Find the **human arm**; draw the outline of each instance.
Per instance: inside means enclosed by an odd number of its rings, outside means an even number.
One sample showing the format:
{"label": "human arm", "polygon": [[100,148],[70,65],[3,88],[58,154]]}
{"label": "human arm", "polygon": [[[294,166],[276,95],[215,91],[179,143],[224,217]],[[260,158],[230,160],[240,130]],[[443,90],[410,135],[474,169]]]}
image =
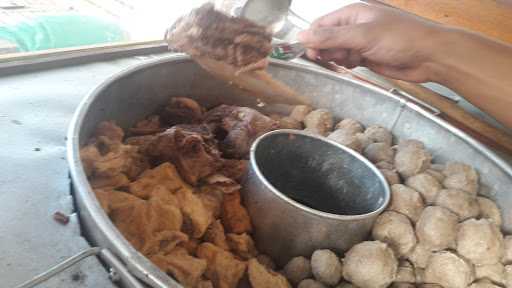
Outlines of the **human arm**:
{"label": "human arm", "polygon": [[299,38],[308,49],[307,57],[321,59],[321,61],[333,61],[346,67],[365,66],[376,72],[392,78],[415,82],[437,82],[452,89],[508,127],[512,127],[512,84],[512,46],[492,40],[481,35],[464,30],[437,24],[392,8],[362,4],[353,4],[322,17],[313,23],[311,28],[301,33]]}

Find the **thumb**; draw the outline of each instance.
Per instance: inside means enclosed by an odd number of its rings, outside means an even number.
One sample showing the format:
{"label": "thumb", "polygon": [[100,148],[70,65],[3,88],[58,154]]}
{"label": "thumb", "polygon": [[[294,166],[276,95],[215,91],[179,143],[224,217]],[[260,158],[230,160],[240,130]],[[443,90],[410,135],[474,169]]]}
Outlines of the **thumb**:
{"label": "thumb", "polygon": [[325,27],[310,28],[310,29],[302,31],[298,34],[298,39],[305,47],[313,49],[357,49],[357,50],[365,48],[368,42],[366,35],[368,35],[367,31],[368,29],[367,25],[363,23],[364,24],[359,24],[343,26]]}

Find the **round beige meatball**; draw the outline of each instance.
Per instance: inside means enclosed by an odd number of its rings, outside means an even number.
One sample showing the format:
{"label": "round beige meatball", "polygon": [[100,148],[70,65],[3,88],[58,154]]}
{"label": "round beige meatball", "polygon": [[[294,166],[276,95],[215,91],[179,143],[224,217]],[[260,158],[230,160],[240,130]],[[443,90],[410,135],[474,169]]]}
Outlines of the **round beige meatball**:
{"label": "round beige meatball", "polygon": [[306,128],[306,130],[314,134],[318,134],[324,136],[325,136],[332,130],[333,126],[333,119],[332,115],[328,110],[324,109],[318,109],[311,112],[306,116],[304,120],[304,124]]}
{"label": "round beige meatball", "polygon": [[439,192],[442,188],[441,184],[433,177],[426,173],[421,173],[410,177],[405,181],[406,185],[414,189],[420,193],[427,204],[432,204],[434,203]]}
{"label": "round beige meatball", "polygon": [[473,195],[477,195],[479,188],[479,177],[477,172],[469,165],[457,162],[447,163],[443,172],[446,177],[443,182],[443,184],[446,188],[450,188],[459,189],[467,192]]}
{"label": "round beige meatball", "polygon": [[379,125],[370,125],[364,132],[365,135],[369,138],[371,142],[376,143],[376,142],[385,143],[389,145],[390,147],[392,144],[392,140],[393,138],[391,132],[387,129]]}
{"label": "round beige meatball", "polygon": [[303,129],[303,125],[302,122],[300,122],[290,117],[283,117],[278,120],[279,128],[282,129],[288,129],[301,130]]}
{"label": "round beige meatball", "polygon": [[363,149],[364,149],[369,145],[373,143],[374,143],[370,137],[363,133],[357,133],[354,135],[358,138],[362,145]]}
{"label": "round beige meatball", "polygon": [[338,284],[338,285],[334,287],[337,288],[358,288],[358,287],[351,283],[350,282],[342,281],[342,282]]}
{"label": "round beige meatball", "polygon": [[391,198],[390,203],[387,209],[393,211],[406,215],[412,222],[416,223],[420,217],[425,205],[421,196],[417,191],[411,188],[401,184],[396,184],[391,186]]}
{"label": "round beige meatball", "polygon": [[311,260],[311,267],[312,273],[315,279],[325,284],[330,286],[335,285],[339,282],[342,276],[342,265],[337,255],[333,252],[327,249],[320,250],[316,250],[312,255]]}
{"label": "round beige meatball", "polygon": [[312,107],[305,105],[299,105],[295,106],[291,113],[289,117],[299,122],[303,122],[307,115],[313,110]]}
{"label": "round beige meatball", "polygon": [[428,206],[423,211],[416,225],[416,232],[419,242],[429,249],[433,251],[443,250],[455,246],[455,242],[457,235],[457,231],[458,217],[446,208],[437,206]]}
{"label": "round beige meatball", "polygon": [[512,264],[512,235],[507,235],[504,239],[504,254],[502,258],[502,262],[505,264]]}
{"label": "round beige meatball", "polygon": [[[425,268],[427,265],[429,259],[432,254],[432,251],[427,247],[421,243],[418,243],[409,255],[407,255],[407,259],[413,264],[415,268]],[[416,275],[419,276],[421,275]]]}
{"label": "round beige meatball", "polygon": [[389,144],[385,143],[377,142],[378,143],[374,143],[370,144],[364,149],[363,154],[365,157],[373,163],[377,163],[382,161],[387,162],[392,162],[394,158],[394,151]]}
{"label": "round beige meatball", "polygon": [[424,149],[419,149],[412,147],[398,150],[395,156],[394,163],[395,166],[400,175],[404,178],[407,178],[412,176],[423,172],[429,168],[432,160],[432,156],[429,152]]}
{"label": "round beige meatball", "polygon": [[297,285],[299,282],[312,276],[311,267],[310,261],[306,257],[298,256],[300,257],[295,257],[290,260],[285,266],[283,270],[285,276],[292,284]]}
{"label": "round beige meatball", "polygon": [[480,217],[488,219],[492,221],[499,227],[501,227],[502,223],[502,218],[500,209],[497,206],[495,202],[487,198],[483,197],[477,197],[477,201],[480,209]]}
{"label": "round beige meatball", "polygon": [[485,279],[489,280],[495,283],[504,284],[504,274],[505,266],[501,263],[494,263],[496,264],[487,265],[475,266],[475,278],[478,279],[484,280]]}
{"label": "round beige meatball", "polygon": [[380,169],[384,169],[393,170],[395,169],[392,163],[392,162],[381,161],[376,163],[375,162],[375,166]]}
{"label": "round beige meatball", "polygon": [[439,192],[434,204],[446,208],[457,215],[460,221],[467,220],[465,219],[476,217],[480,214],[480,208],[476,199],[474,196],[470,195],[464,191],[457,189],[444,189]]}
{"label": "round beige meatball", "polygon": [[425,270],[425,282],[438,284],[446,288],[465,288],[474,280],[474,273],[471,264],[467,262],[462,258],[452,252],[444,251],[433,253]]}
{"label": "round beige meatball", "polygon": [[344,278],[359,287],[374,288],[385,288],[395,280],[398,266],[398,262],[392,250],[385,243],[378,241],[364,241],[354,246],[347,252],[344,260],[343,273]]}
{"label": "round beige meatball", "polygon": [[320,282],[312,279],[305,279],[300,282],[297,287],[300,288],[327,288],[327,286]]}
{"label": "round beige meatball", "polygon": [[504,245],[503,236],[497,226],[492,222],[486,219],[482,219],[478,220],[474,219],[469,219],[459,224],[457,236],[457,252],[464,257],[476,265],[484,265],[495,264],[501,260],[503,256]]}
{"label": "round beige meatball", "polygon": [[395,170],[383,169],[379,169],[379,170],[383,175],[387,182],[389,186],[393,185],[402,183],[401,182],[401,180],[398,174]]}
{"label": "round beige meatball", "polygon": [[347,147],[352,149],[357,152],[360,153],[362,152],[362,145],[360,141],[355,135],[348,132],[347,131],[338,129],[331,133],[329,135],[327,138]]}
{"label": "round beige meatball", "polygon": [[337,129],[345,131],[353,135],[358,134],[356,133],[361,133],[365,130],[362,124],[356,120],[348,118],[346,118],[339,122],[335,127],[335,129]]}
{"label": "round beige meatball", "polygon": [[405,215],[392,211],[386,211],[377,217],[372,230],[372,237],[376,240],[386,243],[390,246],[399,258],[409,253],[413,249],[417,242],[417,241],[413,226],[410,221]]}

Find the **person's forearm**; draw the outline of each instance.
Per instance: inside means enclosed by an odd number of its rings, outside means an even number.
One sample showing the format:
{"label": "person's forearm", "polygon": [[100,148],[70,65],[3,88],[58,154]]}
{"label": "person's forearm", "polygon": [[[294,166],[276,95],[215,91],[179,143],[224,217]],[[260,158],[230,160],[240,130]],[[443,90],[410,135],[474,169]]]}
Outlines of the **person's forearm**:
{"label": "person's forearm", "polygon": [[442,45],[447,49],[436,49],[438,54],[433,56],[432,81],[437,82],[452,89],[465,98],[470,102],[492,116],[503,124],[512,128],[512,46],[494,41],[480,35],[457,29],[448,28],[439,35],[439,41],[435,41],[437,45]]}

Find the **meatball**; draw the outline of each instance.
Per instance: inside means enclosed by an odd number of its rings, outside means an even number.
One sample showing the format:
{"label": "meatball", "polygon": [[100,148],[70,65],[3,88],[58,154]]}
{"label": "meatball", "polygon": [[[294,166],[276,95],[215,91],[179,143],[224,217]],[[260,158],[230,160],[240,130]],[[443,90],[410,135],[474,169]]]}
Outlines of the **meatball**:
{"label": "meatball", "polygon": [[501,213],[495,202],[489,199],[482,197],[477,197],[477,201],[480,209],[480,215],[482,218],[486,218],[492,221],[499,227],[501,227],[502,223],[502,218]]}
{"label": "meatball", "polygon": [[495,283],[504,284],[504,276],[505,266],[501,263],[494,263],[496,264],[477,266],[475,266],[475,273],[476,279],[486,279],[491,281]]}
{"label": "meatball", "polygon": [[324,248],[323,250],[316,250],[313,254],[311,258],[311,269],[315,279],[325,284],[330,286],[335,285],[340,281],[342,274],[342,265],[337,255],[333,252]]}
{"label": "meatball", "polygon": [[432,157],[430,153],[424,149],[418,149],[413,147],[409,147],[409,148],[398,150],[395,156],[394,163],[397,170],[402,177],[407,178],[412,176],[423,172],[429,168],[431,163]]}
{"label": "meatball", "polygon": [[350,134],[354,135],[358,133],[364,132],[364,128],[362,124],[356,120],[348,118],[346,118],[338,123],[335,127],[335,129],[343,130],[344,131],[349,133]]}
{"label": "meatball", "polygon": [[369,138],[371,142],[376,143],[376,142],[389,144],[387,145],[391,146],[392,144],[392,137],[393,139],[391,132],[387,129],[379,125],[370,125],[364,132],[365,135]]}
{"label": "meatball", "polygon": [[437,196],[439,192],[442,188],[441,184],[433,177],[430,175],[425,173],[421,173],[411,177],[406,180],[406,185],[414,189],[420,193],[424,199],[427,204],[431,204],[434,203]]}
{"label": "meatball", "polygon": [[388,162],[392,162],[394,158],[394,151],[389,144],[385,143],[379,143],[373,143],[368,145],[364,150],[363,155],[369,160],[374,163],[377,163],[383,161]]}
{"label": "meatball", "polygon": [[417,191],[404,185],[396,184],[391,186],[391,200],[387,210],[395,211],[405,215],[413,222],[416,223],[420,217],[425,205],[421,196]]}
{"label": "meatball", "polygon": [[420,141],[415,139],[407,139],[405,140],[400,140],[397,146],[397,150],[402,150],[411,148],[416,149],[425,149],[424,143]]}
{"label": "meatball", "polygon": [[433,253],[425,270],[425,282],[438,284],[446,288],[465,288],[473,281],[474,277],[472,266],[462,258],[452,252],[444,251]]}
{"label": "meatball", "polygon": [[280,129],[287,129],[302,130],[303,128],[303,124],[293,118],[289,117],[283,117],[279,119],[278,120],[278,124]]}
{"label": "meatball", "polygon": [[470,218],[477,217],[480,213],[480,209],[477,201],[475,197],[461,190],[457,189],[442,189],[439,193],[435,201],[436,205],[446,208],[457,215],[461,221]]}
{"label": "meatball", "polygon": [[289,117],[299,122],[303,122],[307,115],[313,110],[310,106],[302,105],[299,105],[295,106],[291,113]]}
{"label": "meatball", "polygon": [[457,236],[457,252],[464,257],[476,265],[485,265],[494,264],[500,261],[503,256],[504,245],[503,237],[498,227],[492,222],[486,219],[482,219],[478,220],[474,219],[470,219],[459,224]]}
{"label": "meatball", "polygon": [[417,241],[413,226],[407,217],[399,213],[391,211],[386,211],[377,218],[372,230],[372,236],[374,239],[388,244],[399,257],[406,255],[413,249]]}
{"label": "meatball", "polygon": [[354,246],[347,252],[344,260],[343,273],[344,278],[359,287],[374,288],[385,288],[395,280],[398,266],[398,262],[392,250],[385,243],[378,241],[364,241]]}
{"label": "meatball", "polygon": [[[417,268],[425,268],[432,253],[429,247],[427,247],[421,243],[420,243],[418,244],[417,244],[409,255],[407,255],[407,259]],[[416,275],[419,276],[421,275]]]}
{"label": "meatball", "polygon": [[395,170],[383,169],[379,169],[379,170],[383,175],[387,182],[389,186],[393,185],[402,183],[401,182],[401,180],[398,174]]}
{"label": "meatball", "polygon": [[311,112],[305,117],[304,122],[307,131],[311,132],[311,133],[320,135],[325,136],[332,130],[333,126],[333,118],[331,114],[328,110],[324,109],[318,109]]}
{"label": "meatball", "polygon": [[406,261],[401,261],[398,268],[397,272],[397,276],[395,280],[395,284],[396,282],[409,283],[414,283],[416,282],[416,278],[414,268],[410,262]]}
{"label": "meatball", "polygon": [[442,250],[454,246],[457,235],[457,231],[458,217],[447,209],[439,206],[428,206],[423,211],[416,225],[416,232],[419,242],[421,243],[433,251]]}
{"label": "meatball", "polygon": [[479,188],[479,178],[478,174],[475,169],[468,165],[461,163],[455,162],[446,164],[443,173],[446,177],[443,182],[443,185],[447,188],[451,188],[463,190],[472,195],[477,195]]}
{"label": "meatball", "polygon": [[326,288],[328,287],[318,281],[316,281],[312,279],[304,279],[306,280],[302,280],[298,285],[297,288]]}
{"label": "meatball", "polygon": [[292,284],[296,285],[303,280],[312,276],[311,267],[310,261],[306,257],[298,256],[300,257],[295,257],[290,260],[285,266],[283,270],[285,276]]}
{"label": "meatball", "polygon": [[348,132],[347,131],[338,129],[328,135],[330,136],[326,137],[331,140],[354,150],[360,153],[362,152],[362,145],[360,141],[355,135]]}

